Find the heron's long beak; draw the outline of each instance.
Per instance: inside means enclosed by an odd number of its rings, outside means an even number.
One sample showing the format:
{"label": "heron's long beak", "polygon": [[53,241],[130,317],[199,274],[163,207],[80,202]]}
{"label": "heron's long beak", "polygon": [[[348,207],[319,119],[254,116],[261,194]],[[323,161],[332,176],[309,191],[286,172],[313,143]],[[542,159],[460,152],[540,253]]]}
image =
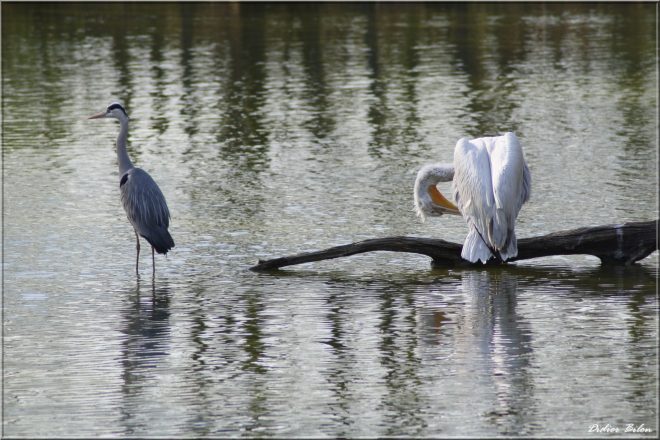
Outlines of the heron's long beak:
{"label": "heron's long beak", "polygon": [[443,209],[441,210],[449,214],[461,215],[461,214],[457,206],[455,205],[442,195],[435,185],[432,185],[428,187],[427,191],[433,202],[437,205]]}
{"label": "heron's long beak", "polygon": [[105,117],[106,113],[107,112],[103,111],[89,117],[88,119],[94,119],[101,118]]}

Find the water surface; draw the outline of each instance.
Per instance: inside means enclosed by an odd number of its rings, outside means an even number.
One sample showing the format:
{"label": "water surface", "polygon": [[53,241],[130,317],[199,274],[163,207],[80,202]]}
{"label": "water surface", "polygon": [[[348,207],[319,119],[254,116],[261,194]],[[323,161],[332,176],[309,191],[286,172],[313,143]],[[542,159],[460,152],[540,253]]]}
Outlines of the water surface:
{"label": "water surface", "polygon": [[[461,218],[418,221],[412,209],[412,186],[418,167],[431,161],[450,161],[457,138],[516,131],[533,175],[533,195],[519,217],[518,235],[524,237],[584,226],[657,218],[657,138],[656,7],[652,4],[292,4],[2,4],[3,267],[3,434],[10,437],[131,436],[181,437],[536,436],[589,436],[591,425],[643,426],[657,436],[657,253],[631,268],[605,268],[593,256],[555,257],[520,262],[503,268],[431,269],[427,257],[393,253],[377,253],[303,265],[268,275],[247,271],[257,260],[388,235],[430,236],[461,242],[467,230]],[[134,275],[135,238],[120,205],[114,141],[119,127],[113,121],[85,119],[116,99],[123,102],[131,117],[128,154],[157,180],[169,203],[176,246],[167,257],[157,256],[157,280],[151,281],[151,256],[143,252],[139,279]]]}

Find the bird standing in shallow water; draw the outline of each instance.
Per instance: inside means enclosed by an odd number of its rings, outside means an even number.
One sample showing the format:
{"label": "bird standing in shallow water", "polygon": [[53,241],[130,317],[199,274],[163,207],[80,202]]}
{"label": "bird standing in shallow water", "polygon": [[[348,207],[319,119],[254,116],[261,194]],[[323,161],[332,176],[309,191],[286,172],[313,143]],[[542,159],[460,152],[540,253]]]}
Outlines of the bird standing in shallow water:
{"label": "bird standing in shallow water", "polygon": [[165,198],[159,187],[147,172],[133,165],[126,150],[129,117],[123,107],[118,103],[111,103],[106,110],[89,117],[89,119],[106,118],[118,119],[120,126],[120,130],[117,140],[116,146],[119,170],[121,201],[128,218],[134,229],[137,241],[136,274],[139,274],[138,269],[140,246],[139,236],[144,237],[152,247],[152,276],[155,276],[155,258],[154,251],[165,255],[175,244],[168,230],[170,215]]}

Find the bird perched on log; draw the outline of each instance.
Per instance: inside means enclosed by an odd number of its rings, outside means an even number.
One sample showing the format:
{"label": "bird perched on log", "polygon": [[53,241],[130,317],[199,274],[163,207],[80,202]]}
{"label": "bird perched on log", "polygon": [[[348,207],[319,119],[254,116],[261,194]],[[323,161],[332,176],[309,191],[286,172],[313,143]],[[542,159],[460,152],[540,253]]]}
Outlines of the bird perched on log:
{"label": "bird perched on log", "polygon": [[[471,139],[463,138],[458,141],[455,147],[453,164],[433,164],[424,166],[419,170],[414,187],[414,201],[417,214],[423,221],[426,216],[439,216],[445,214],[462,215],[468,225],[469,230],[461,252],[461,257],[473,263],[481,260],[484,264],[492,257],[503,262],[517,255],[517,242],[515,232],[515,222],[522,206],[529,199],[531,192],[531,175],[524,158],[522,148],[514,133],[509,132],[500,136]],[[437,183],[452,181],[454,204],[445,197],[437,188]]]}
{"label": "bird perched on log", "polygon": [[116,147],[119,170],[119,182],[121,201],[129,221],[133,227],[137,242],[136,246],[137,252],[135,270],[139,274],[138,268],[140,249],[140,235],[148,241],[152,249],[152,275],[155,276],[155,260],[154,251],[165,255],[175,244],[168,230],[170,217],[170,213],[164,196],[157,184],[147,172],[133,165],[128,155],[126,148],[129,118],[124,108],[118,103],[112,103],[104,111],[89,117],[89,119],[110,118],[118,120],[120,124],[120,130],[117,140]]}

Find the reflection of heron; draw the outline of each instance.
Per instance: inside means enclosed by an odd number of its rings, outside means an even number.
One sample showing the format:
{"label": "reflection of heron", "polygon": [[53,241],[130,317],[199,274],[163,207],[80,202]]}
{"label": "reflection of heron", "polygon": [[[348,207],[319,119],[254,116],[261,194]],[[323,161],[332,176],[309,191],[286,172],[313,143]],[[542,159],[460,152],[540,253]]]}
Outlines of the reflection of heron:
{"label": "reflection of heron", "polygon": [[[507,133],[501,136],[472,139],[462,138],[456,144],[453,164],[433,164],[424,166],[418,173],[415,184],[414,195],[416,211],[423,220],[425,215],[438,216],[444,213],[462,215],[468,224],[469,231],[464,243],[461,256],[465,259],[473,263],[479,260],[486,264],[491,255],[504,261],[517,255],[517,243],[515,233],[515,222],[522,205],[529,199],[531,188],[531,175],[525,162],[522,149],[514,133]],[[453,180],[453,195],[458,207],[444,197],[436,187],[438,183]]]}
{"label": "reflection of heron", "polygon": [[88,119],[105,118],[114,118],[120,122],[120,130],[116,144],[119,169],[121,201],[128,218],[134,229],[137,242],[136,273],[138,273],[138,267],[140,248],[139,236],[144,237],[152,247],[152,253],[153,275],[155,275],[155,262],[154,251],[165,255],[174,246],[174,242],[168,230],[170,215],[164,196],[156,183],[147,172],[139,168],[134,167],[127,153],[126,144],[128,129],[128,116],[122,105],[113,102],[106,110],[92,116]]}
{"label": "reflection of heron", "polygon": [[148,406],[160,409],[168,405],[161,399],[154,401],[152,391],[153,383],[157,381],[173,350],[171,314],[170,303],[172,290],[165,279],[158,287],[155,282],[141,287],[139,277],[136,285],[117,290],[123,299],[120,309],[121,314],[118,328],[121,334],[117,360],[120,368],[120,398],[117,402],[117,409],[120,415],[119,419],[124,433],[134,434],[144,427],[141,416],[133,409]]}

